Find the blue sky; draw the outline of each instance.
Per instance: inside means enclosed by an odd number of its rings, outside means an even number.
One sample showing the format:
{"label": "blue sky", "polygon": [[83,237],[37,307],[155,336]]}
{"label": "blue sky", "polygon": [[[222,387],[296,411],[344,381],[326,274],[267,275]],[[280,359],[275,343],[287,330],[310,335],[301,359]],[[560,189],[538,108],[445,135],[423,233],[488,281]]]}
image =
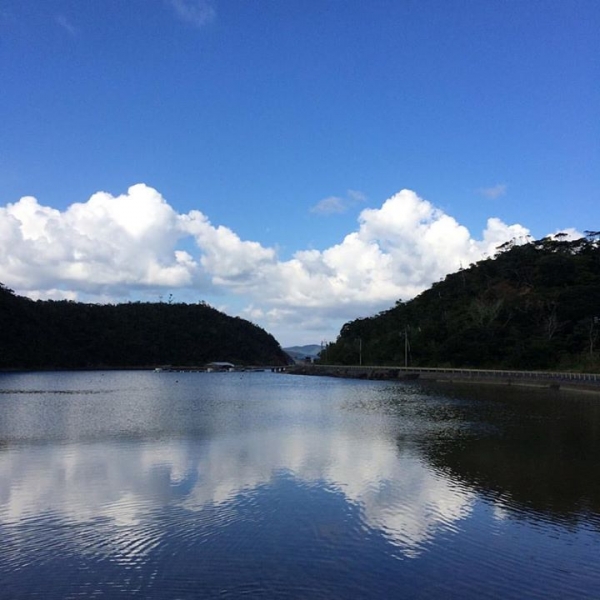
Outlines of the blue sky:
{"label": "blue sky", "polygon": [[505,239],[539,237],[562,230],[581,231],[600,228],[600,3],[595,0],[373,0],[369,1],[125,0],[0,0],[0,282],[31,297],[75,298],[88,301],[154,300],[172,293],[176,301],[205,300],[231,314],[247,317],[274,334],[283,345],[334,339],[344,321],[385,309],[401,298],[406,300],[446,274],[489,254]]}

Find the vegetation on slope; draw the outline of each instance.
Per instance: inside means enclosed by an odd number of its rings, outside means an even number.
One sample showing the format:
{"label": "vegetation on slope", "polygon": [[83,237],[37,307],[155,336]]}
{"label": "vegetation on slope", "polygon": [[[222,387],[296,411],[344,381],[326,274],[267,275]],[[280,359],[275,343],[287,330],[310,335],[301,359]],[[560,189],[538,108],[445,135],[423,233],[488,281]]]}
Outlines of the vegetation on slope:
{"label": "vegetation on slope", "polygon": [[212,361],[228,361],[237,364],[263,364],[284,365],[288,359],[275,339],[262,329],[245,320],[228,316],[205,304],[161,303],[132,303],[113,305],[86,304],[69,301],[35,301],[17,296],[10,290],[0,284],[0,368],[72,368],[137,367],[157,365],[200,366]]}
{"label": "vegetation on slope", "polygon": [[335,364],[383,364],[448,367],[600,370],[599,342],[600,320],[600,232],[587,232],[587,237],[571,242],[563,234],[522,245],[504,244],[495,258],[489,258],[448,276],[409,302],[397,302],[396,306],[373,317],[355,320],[344,325],[336,342],[328,345],[322,361]]}

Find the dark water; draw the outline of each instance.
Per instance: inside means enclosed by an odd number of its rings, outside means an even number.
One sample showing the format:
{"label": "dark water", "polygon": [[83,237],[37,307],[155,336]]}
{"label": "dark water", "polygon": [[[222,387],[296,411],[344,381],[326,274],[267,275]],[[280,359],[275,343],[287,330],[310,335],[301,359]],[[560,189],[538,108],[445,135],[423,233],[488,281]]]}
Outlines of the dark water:
{"label": "dark water", "polygon": [[0,599],[126,598],[179,599],[198,598],[461,598],[600,598],[600,396],[573,395],[506,388],[438,387],[267,374],[119,373],[10,374],[0,376]]}

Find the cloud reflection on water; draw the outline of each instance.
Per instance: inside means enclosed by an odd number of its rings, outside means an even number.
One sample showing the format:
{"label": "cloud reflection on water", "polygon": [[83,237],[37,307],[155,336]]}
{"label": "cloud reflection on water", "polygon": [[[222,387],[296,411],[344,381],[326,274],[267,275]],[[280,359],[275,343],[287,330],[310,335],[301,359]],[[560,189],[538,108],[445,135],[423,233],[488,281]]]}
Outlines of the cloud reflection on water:
{"label": "cloud reflection on water", "polygon": [[471,512],[474,494],[457,487],[426,467],[417,456],[406,450],[399,454],[393,440],[335,432],[324,435],[318,430],[300,430],[285,434],[276,430],[200,440],[186,438],[138,443],[130,441],[15,447],[0,454],[0,527],[16,528],[28,520],[60,519],[73,525],[94,521],[96,528],[101,527],[108,543],[131,547],[137,544],[146,548],[149,528],[154,537],[161,535],[161,525],[156,519],[162,510],[184,510],[197,513],[234,510],[241,494],[258,493],[266,486],[272,486],[280,473],[288,473],[298,486],[311,485],[335,490],[358,509],[364,527],[378,529],[406,556],[417,556],[439,531],[451,529]]}

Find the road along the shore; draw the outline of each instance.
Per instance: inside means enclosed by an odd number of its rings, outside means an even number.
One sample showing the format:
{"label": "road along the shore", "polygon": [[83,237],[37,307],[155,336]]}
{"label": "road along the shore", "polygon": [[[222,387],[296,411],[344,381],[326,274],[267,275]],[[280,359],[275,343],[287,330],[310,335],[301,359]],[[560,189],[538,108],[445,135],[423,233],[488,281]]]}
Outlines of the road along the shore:
{"label": "road along the shore", "polygon": [[292,374],[378,380],[417,380],[455,382],[488,383],[542,387],[547,387],[553,389],[576,389],[600,392],[600,374],[539,371],[496,370],[476,369],[438,368],[427,368],[388,366],[353,366],[302,364],[286,367],[285,372]]}

